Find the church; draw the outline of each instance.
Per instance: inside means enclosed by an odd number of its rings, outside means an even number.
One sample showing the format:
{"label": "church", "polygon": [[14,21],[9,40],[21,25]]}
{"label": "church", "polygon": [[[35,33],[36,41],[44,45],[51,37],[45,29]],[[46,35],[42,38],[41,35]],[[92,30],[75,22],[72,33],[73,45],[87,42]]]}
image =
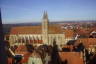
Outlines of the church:
{"label": "church", "polygon": [[10,42],[10,46],[18,45],[31,44],[39,46],[40,45],[44,44],[48,45],[52,45],[55,39],[57,45],[62,45],[66,44],[65,40],[65,36],[64,32],[61,27],[57,24],[50,24],[49,21],[48,17],[47,12],[44,12],[43,17],[43,19],[41,25],[31,26],[24,26],[12,27],[10,31],[9,42]]}

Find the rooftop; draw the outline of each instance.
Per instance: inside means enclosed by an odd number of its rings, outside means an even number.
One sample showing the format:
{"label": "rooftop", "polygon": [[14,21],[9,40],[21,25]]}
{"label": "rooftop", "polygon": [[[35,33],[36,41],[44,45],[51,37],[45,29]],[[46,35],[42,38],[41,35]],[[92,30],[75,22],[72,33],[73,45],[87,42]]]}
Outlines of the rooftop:
{"label": "rooftop", "polygon": [[[42,32],[42,26],[40,25],[36,26],[26,26],[14,27],[11,28],[10,34],[41,34]],[[61,26],[53,25],[49,25],[48,29],[49,27],[48,33],[51,34],[62,34],[63,33],[60,27]]]}
{"label": "rooftop", "polygon": [[85,64],[83,62],[83,58],[82,58],[80,53],[78,52],[59,52],[59,54],[61,61],[65,62],[63,61],[67,60],[68,62],[68,64]]}

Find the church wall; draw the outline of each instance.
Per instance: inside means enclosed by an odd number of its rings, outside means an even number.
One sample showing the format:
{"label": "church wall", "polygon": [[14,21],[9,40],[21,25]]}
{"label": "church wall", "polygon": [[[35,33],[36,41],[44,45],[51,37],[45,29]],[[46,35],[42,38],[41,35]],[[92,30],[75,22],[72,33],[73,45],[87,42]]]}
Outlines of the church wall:
{"label": "church wall", "polygon": [[[10,35],[9,37],[9,41],[11,46],[18,45],[23,45],[27,43],[30,43],[30,39],[29,39],[30,37],[33,41],[33,39],[37,40],[41,40],[42,39],[42,35],[40,34],[20,34],[18,35]],[[34,41],[33,43],[35,43]],[[24,41],[23,42],[23,40],[24,40]]]}
{"label": "church wall", "polygon": [[[9,42],[10,42],[10,45],[23,45],[27,43],[30,43],[30,38],[32,41],[34,38],[35,40],[42,40],[42,38],[43,37],[42,34],[19,34],[19,35],[11,35],[9,36]],[[48,34],[48,43],[47,43],[48,45],[53,45],[54,39],[55,39],[57,45],[63,45],[66,44],[69,40],[74,40],[72,38],[65,38],[64,34]],[[19,38],[23,38],[19,41]],[[33,42],[32,44],[36,42]],[[22,39],[24,39],[24,41]],[[26,39],[28,39],[26,40]],[[27,40],[29,40],[27,41]],[[42,43],[42,44],[44,44]],[[37,45],[38,45],[38,44]]]}
{"label": "church wall", "polygon": [[49,45],[53,45],[54,40],[55,40],[57,45],[61,45],[64,44],[64,38],[65,40],[64,35],[65,34],[50,34],[48,35],[49,39]]}

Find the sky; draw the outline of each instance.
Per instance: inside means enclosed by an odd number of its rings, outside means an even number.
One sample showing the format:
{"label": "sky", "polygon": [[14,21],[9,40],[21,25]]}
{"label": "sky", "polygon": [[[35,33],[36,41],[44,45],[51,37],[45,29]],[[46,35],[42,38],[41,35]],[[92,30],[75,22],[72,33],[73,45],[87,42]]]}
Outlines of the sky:
{"label": "sky", "polygon": [[50,21],[69,21],[73,20],[71,21],[76,20],[74,21],[83,20],[96,20],[96,0],[0,0],[0,4],[2,16],[2,19],[3,23],[18,23],[33,22],[41,22],[42,20],[42,18],[44,11],[47,11],[48,15]]}

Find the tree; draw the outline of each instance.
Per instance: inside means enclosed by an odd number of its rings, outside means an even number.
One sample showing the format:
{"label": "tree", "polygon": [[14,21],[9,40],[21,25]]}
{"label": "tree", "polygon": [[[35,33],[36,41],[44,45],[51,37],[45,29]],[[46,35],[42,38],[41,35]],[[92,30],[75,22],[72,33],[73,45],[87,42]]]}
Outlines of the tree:
{"label": "tree", "polygon": [[56,41],[54,39],[53,45],[51,57],[52,61],[52,64],[60,64],[60,62],[59,59],[60,61],[58,51],[58,46],[56,45]]}

